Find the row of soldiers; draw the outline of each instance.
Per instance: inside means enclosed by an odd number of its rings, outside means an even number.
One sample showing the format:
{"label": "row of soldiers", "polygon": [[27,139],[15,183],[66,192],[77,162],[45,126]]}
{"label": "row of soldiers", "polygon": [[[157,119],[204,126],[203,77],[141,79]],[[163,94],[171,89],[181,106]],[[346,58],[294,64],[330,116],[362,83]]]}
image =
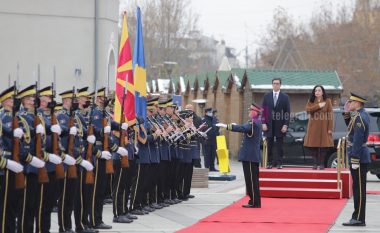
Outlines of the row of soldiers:
{"label": "row of soldiers", "polygon": [[[75,232],[98,232],[98,229],[111,229],[112,226],[105,224],[102,219],[103,205],[108,186],[112,186],[113,212],[113,222],[130,223],[140,215],[195,197],[190,194],[193,160],[199,160],[199,140],[208,137],[204,124],[197,128],[192,123],[193,111],[178,111],[171,99],[159,102],[158,98],[151,98],[147,104],[147,119],[137,116],[135,121],[124,122],[124,115],[113,117],[110,113],[105,88],[89,93],[87,88],[69,90],[59,94],[63,102],[59,106],[54,100],[55,94],[52,86],[38,90],[36,85],[32,85],[18,92],[15,85],[0,93],[1,112],[0,131],[0,209],[1,232],[50,232],[52,208],[58,204],[58,223],[60,232],[74,232],[71,217],[74,212]],[[119,124],[113,119],[118,117],[122,120]]]}

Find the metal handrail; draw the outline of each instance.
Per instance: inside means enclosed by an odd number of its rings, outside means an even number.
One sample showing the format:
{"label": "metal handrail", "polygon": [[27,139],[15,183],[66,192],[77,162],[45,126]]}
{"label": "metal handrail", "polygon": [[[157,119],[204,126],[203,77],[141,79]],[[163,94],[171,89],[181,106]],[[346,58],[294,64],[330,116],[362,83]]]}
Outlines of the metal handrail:
{"label": "metal handrail", "polygon": [[342,160],[341,161],[342,157],[342,138],[340,138],[338,142],[337,149],[337,187],[340,191],[341,189],[341,168],[342,162],[341,164]]}
{"label": "metal handrail", "polygon": [[263,147],[262,162],[261,166],[262,168],[266,168],[267,166],[268,160],[267,156],[268,156],[267,139],[265,138],[263,138]]}

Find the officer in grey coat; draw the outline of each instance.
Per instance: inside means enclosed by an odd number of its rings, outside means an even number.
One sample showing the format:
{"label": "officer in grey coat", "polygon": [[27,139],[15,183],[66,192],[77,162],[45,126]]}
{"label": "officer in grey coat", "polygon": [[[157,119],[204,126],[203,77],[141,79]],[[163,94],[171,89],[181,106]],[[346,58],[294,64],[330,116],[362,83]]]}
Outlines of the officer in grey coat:
{"label": "officer in grey coat", "polygon": [[259,184],[259,163],[261,159],[260,148],[260,143],[262,136],[262,124],[258,114],[262,111],[260,107],[254,103],[252,103],[249,109],[249,117],[251,120],[246,123],[242,125],[217,123],[216,126],[235,132],[239,132],[244,133],[244,137],[239,151],[238,160],[242,161],[246,187],[247,192],[250,198],[248,204],[245,204],[241,207],[248,208],[261,208],[261,202]]}

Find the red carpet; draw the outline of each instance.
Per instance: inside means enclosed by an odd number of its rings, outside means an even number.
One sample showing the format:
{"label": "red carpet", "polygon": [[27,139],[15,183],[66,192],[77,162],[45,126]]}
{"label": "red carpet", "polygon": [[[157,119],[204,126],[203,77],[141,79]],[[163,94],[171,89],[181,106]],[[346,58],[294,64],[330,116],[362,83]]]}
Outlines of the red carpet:
{"label": "red carpet", "polygon": [[248,198],[243,198],[235,203],[201,220],[192,226],[179,231],[181,233],[195,232],[199,233],[204,232],[221,232],[225,233],[230,232],[295,232],[326,232],[334,222],[347,201],[347,199],[301,199],[279,198],[262,198],[262,209],[246,209],[241,207],[242,203],[247,203]]}
{"label": "red carpet", "polygon": [[380,195],[380,191],[367,191],[366,194],[376,195]]}

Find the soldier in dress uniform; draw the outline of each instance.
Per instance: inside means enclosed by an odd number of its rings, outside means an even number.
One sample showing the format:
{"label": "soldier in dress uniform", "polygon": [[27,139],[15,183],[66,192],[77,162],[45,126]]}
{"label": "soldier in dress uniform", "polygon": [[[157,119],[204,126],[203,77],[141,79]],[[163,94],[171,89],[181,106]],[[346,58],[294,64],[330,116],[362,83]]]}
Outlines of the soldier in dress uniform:
{"label": "soldier in dress uniform", "polygon": [[92,161],[87,161],[86,158],[87,152],[86,150],[89,143],[94,144],[96,140],[95,135],[88,135],[89,112],[88,109],[90,105],[88,87],[83,87],[85,88],[78,89],[76,95],[76,101],[78,104],[78,109],[76,110],[75,117],[76,124],[78,127],[78,132],[83,132],[78,134],[79,138],[75,141],[82,143],[79,147],[79,156],[77,160],[81,166],[77,170],[77,175],[78,179],[76,183],[76,194],[74,198],[74,215],[76,228],[76,232],[87,233],[98,232],[90,227],[88,218],[90,209],[91,199],[91,184],[86,184],[86,172],[92,172],[93,168]]}
{"label": "soldier in dress uniform", "polygon": [[244,137],[239,151],[238,160],[242,161],[245,180],[246,185],[246,189],[250,199],[248,203],[243,205],[242,207],[247,208],[261,208],[261,202],[259,184],[259,164],[261,160],[260,147],[260,143],[262,136],[262,124],[258,114],[263,110],[259,106],[254,103],[252,103],[249,109],[249,117],[251,120],[247,123],[242,125],[217,123],[216,126],[221,127],[234,132],[239,132],[244,133]]}
{"label": "soldier in dress uniform", "polygon": [[[170,141],[161,140],[159,149],[160,153],[159,177],[160,183],[161,191],[158,192],[162,194],[161,195],[163,200],[161,204],[162,206],[166,207],[171,204],[175,204],[170,198],[170,185],[171,175],[170,170],[171,164],[170,145]],[[163,130],[164,130],[163,134],[168,135],[173,131],[172,127],[164,122],[164,118],[166,114],[166,101],[158,101],[157,104],[158,109],[157,110],[157,115],[153,116],[157,124],[161,125]]]}
{"label": "soldier in dress uniform", "polygon": [[[39,188],[39,182],[47,182],[39,179],[44,177],[39,175],[39,170],[46,173],[45,166],[45,162],[41,159],[48,160],[48,154],[43,151],[40,147],[41,151],[37,151],[37,147],[36,138],[45,135],[45,127],[41,124],[35,125],[35,121],[38,116],[35,115],[36,88],[35,85],[31,85],[18,93],[18,98],[21,99],[22,106],[18,114],[20,118],[20,121],[24,130],[24,143],[22,149],[29,152],[24,161],[27,163],[24,167],[25,179],[25,186],[22,200],[19,220],[17,225],[18,227],[18,232],[34,232],[34,221],[37,213]],[[37,158],[38,154],[42,154],[42,158]],[[40,173],[46,175],[46,174]]]}
{"label": "soldier in dress uniform", "polygon": [[344,110],[344,118],[348,128],[348,134],[347,151],[350,163],[350,170],[353,182],[354,210],[352,217],[349,221],[342,224],[345,226],[365,226],[366,197],[366,193],[367,167],[370,162],[370,154],[366,144],[368,138],[370,119],[368,113],[365,111],[364,106],[366,99],[358,95],[351,93],[350,99],[346,102]]}
{"label": "soldier in dress uniform", "polygon": [[13,138],[17,137],[21,139],[23,135],[23,129],[18,127],[13,130],[12,123],[12,114],[14,102],[15,86],[13,86],[3,91],[0,95],[0,102],[2,106],[2,110],[0,113],[0,161],[0,209],[4,211],[0,211],[0,232],[15,232],[16,219],[18,212],[19,196],[22,189],[16,190],[15,183],[15,173],[23,172],[23,165],[12,160],[13,156],[12,152],[13,148]]}
{"label": "soldier in dress uniform", "polygon": [[36,232],[44,232],[42,233],[50,232],[51,222],[51,213],[54,206],[57,200],[57,190],[58,186],[56,176],[56,165],[61,164],[62,160],[61,155],[55,154],[52,147],[52,137],[53,133],[60,134],[62,130],[59,124],[52,125],[51,118],[51,108],[53,92],[52,88],[53,87],[49,86],[40,90],[38,96],[39,96],[40,106],[38,110],[38,116],[40,119],[41,123],[45,128],[45,137],[43,137],[45,151],[48,153],[49,159],[46,163],[45,166],[48,172],[49,182],[39,184],[38,202],[38,207],[36,219]]}
{"label": "soldier in dress uniform", "polygon": [[137,158],[136,154],[137,152],[136,147],[137,149],[136,138],[136,122],[131,122],[133,123],[129,126],[127,131],[128,135],[128,140],[126,143],[125,147],[128,151],[128,156],[129,166],[126,170],[126,186],[123,195],[123,212],[126,217],[133,220],[137,219],[137,216],[134,215],[130,213],[129,204],[130,204],[129,199],[130,195],[132,201],[132,195],[131,190],[133,185],[133,181],[135,181],[137,176],[138,169],[136,162]]}
{"label": "soldier in dress uniform", "polygon": [[[119,130],[119,124],[111,120],[110,117],[105,110],[106,104],[107,106],[105,88],[102,88],[89,95],[96,95],[96,108],[94,108],[90,116],[92,119],[92,124],[94,127],[94,132],[96,139],[94,150],[94,159],[93,157],[95,168],[95,181],[92,193],[91,200],[90,222],[93,228],[98,229],[112,229],[112,226],[105,224],[102,219],[103,207],[103,202],[105,198],[105,192],[107,184],[107,180],[106,167],[106,161],[112,159],[112,153],[115,152],[123,156],[128,155],[128,151],[123,148],[118,146],[112,139],[111,130]],[[104,136],[108,136],[108,148],[104,148]],[[103,118],[106,118],[106,125],[103,127]]]}
{"label": "soldier in dress uniform", "polygon": [[[64,151],[63,160],[65,167],[65,178],[59,181],[58,213],[59,232],[73,232],[72,227],[71,215],[72,215],[76,193],[77,181],[78,183],[77,165],[81,164],[83,160],[82,158],[83,148],[83,125],[78,120],[78,118],[75,113],[77,106],[74,102],[75,100],[75,94],[72,89],[58,94],[61,96],[63,104],[62,109],[57,112],[57,119],[62,129],[60,141],[62,151]],[[69,125],[71,121],[73,125]],[[71,137],[75,140],[70,140]]]}
{"label": "soldier in dress uniform", "polygon": [[210,128],[212,129],[207,132],[207,138],[203,143],[204,164],[205,168],[209,168],[210,171],[219,171],[215,168],[216,150],[216,138],[219,134],[219,129],[214,125],[218,122],[216,122],[216,118],[214,118],[213,109],[211,108],[206,108],[205,111],[205,115],[203,119],[202,120],[203,123],[206,123],[208,128],[212,127]]}
{"label": "soldier in dress uniform", "polygon": [[[153,140],[149,140],[150,156],[150,165],[148,171],[148,198],[147,202],[149,207],[153,209],[160,209],[163,207],[157,204],[163,200],[160,198],[160,194],[161,188],[159,188],[159,175],[160,157],[159,144],[161,140],[161,136],[163,132],[162,132],[160,128],[153,125],[149,123],[151,121],[148,121],[147,128],[147,135],[153,135]],[[158,99],[151,99],[147,101],[147,117],[150,118],[155,114],[155,103],[159,100]]]}
{"label": "soldier in dress uniform", "polygon": [[136,215],[140,215],[147,214],[154,210],[149,207],[145,206],[147,204],[143,202],[148,200],[146,198],[148,191],[147,184],[148,178],[148,174],[150,162],[149,141],[153,139],[151,135],[148,136],[147,132],[144,126],[144,120],[140,117],[136,117],[138,126],[137,137],[135,140],[137,140],[137,148],[138,148],[136,164],[137,164],[137,175],[133,178],[131,190],[130,210],[132,214]]}

